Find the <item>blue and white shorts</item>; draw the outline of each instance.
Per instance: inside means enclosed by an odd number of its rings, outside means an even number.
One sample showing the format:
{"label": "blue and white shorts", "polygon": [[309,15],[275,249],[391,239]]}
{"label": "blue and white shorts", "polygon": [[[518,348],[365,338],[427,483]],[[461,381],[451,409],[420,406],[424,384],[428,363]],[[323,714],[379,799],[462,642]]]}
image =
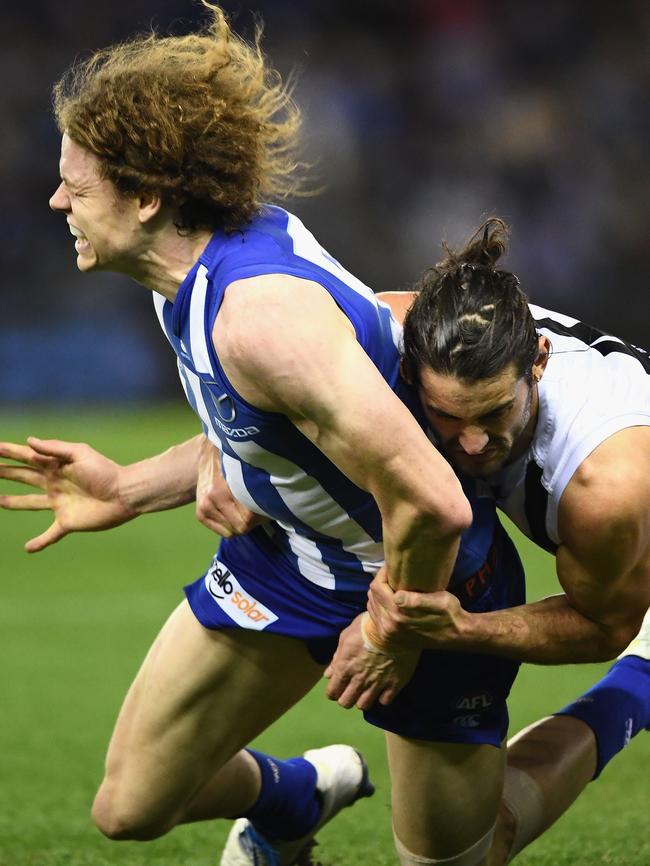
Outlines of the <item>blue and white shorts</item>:
{"label": "blue and white shorts", "polygon": [[[352,592],[324,589],[306,580],[276,546],[262,526],[248,535],[223,540],[209,570],[184,590],[197,620],[208,629],[239,627],[285,635],[304,641],[312,657],[320,664],[327,664],[335,650],[340,632],[366,607],[367,589]],[[413,678],[389,707],[377,704],[363,715],[370,723],[403,736],[433,741],[500,745],[507,732],[508,720],[506,700],[519,666],[516,662],[484,655],[424,651]],[[525,601],[524,574],[517,552],[501,525],[496,521],[490,548],[477,569],[454,580],[450,588],[466,609],[477,612],[501,609],[521,604]]]}

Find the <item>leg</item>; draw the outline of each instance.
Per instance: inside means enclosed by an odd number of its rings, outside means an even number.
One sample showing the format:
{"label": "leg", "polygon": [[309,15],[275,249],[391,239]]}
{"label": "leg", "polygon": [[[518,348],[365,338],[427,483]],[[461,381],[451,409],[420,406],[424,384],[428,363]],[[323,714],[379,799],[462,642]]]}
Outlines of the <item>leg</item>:
{"label": "leg", "polygon": [[596,740],[592,729],[579,719],[568,716],[553,716],[535,723],[515,735],[508,744],[503,803],[501,807],[489,866],[508,863],[518,852],[552,825],[569,807],[592,779],[596,768]]}
{"label": "leg", "polygon": [[210,631],[202,627],[184,601],[170,617],[153,645],[127,695],[109,747],[105,776],[94,803],[93,816],[101,831],[112,838],[152,838],[162,834],[181,822],[240,814],[248,809],[258,796],[260,783],[259,769],[252,756],[239,750],[300,699],[321,675],[321,667],[314,662],[301,642],[275,635],[243,630]]}
{"label": "leg", "polygon": [[501,810],[490,863],[495,866],[508,862],[524,847],[540,835],[565,812],[591,780],[597,777],[607,764],[636,734],[650,723],[650,614],[646,614],[640,633],[614,664],[606,676],[584,695],[557,715],[535,723],[518,734],[509,742],[503,806]]}
{"label": "leg", "polygon": [[437,743],[409,739],[388,732],[387,743],[392,785],[393,826],[402,864],[448,862],[462,866],[483,866],[487,861],[489,842],[501,800],[505,755],[505,749],[487,745],[474,745],[451,743]]}

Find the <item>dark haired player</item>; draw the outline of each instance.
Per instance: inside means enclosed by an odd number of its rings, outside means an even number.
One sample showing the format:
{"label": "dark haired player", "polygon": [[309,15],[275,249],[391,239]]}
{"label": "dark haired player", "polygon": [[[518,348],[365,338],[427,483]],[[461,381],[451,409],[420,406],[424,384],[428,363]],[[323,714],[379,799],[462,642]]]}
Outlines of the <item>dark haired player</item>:
{"label": "dark haired player", "polygon": [[492,218],[474,236],[468,245],[425,274],[413,293],[383,295],[399,319],[405,314],[403,372],[418,390],[425,413],[439,445],[452,464],[475,478],[528,537],[556,556],[557,576],[565,593],[523,606],[478,614],[466,611],[451,593],[394,593],[381,579],[373,582],[371,610],[385,641],[394,646],[396,639],[452,651],[482,652],[540,664],[604,661],[625,650],[605,678],[576,702],[518,735],[509,745],[504,806],[491,863],[504,862],[546,829],[628,741],[650,721],[650,613],[636,639],[624,649],[637,632],[650,602],[650,359],[645,351],[566,316],[529,304],[514,275],[496,267],[506,243],[506,224]]}

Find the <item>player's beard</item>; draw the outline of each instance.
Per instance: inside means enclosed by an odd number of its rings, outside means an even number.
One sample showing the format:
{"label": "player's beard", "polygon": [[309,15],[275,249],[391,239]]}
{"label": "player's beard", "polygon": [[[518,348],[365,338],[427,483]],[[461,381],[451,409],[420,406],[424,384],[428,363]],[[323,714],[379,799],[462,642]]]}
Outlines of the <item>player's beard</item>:
{"label": "player's beard", "polygon": [[527,392],[526,402],[516,429],[512,431],[508,445],[507,455],[496,471],[506,465],[515,461],[528,450],[533,438],[537,420],[538,397],[537,396],[537,384],[531,384]]}

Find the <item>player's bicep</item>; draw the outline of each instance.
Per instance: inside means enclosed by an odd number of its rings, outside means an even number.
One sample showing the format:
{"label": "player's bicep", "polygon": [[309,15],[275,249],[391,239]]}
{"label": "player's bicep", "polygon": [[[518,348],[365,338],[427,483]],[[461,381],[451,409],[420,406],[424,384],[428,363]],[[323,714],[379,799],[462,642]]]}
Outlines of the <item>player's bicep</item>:
{"label": "player's bicep", "polygon": [[[299,429],[356,484],[371,493],[377,501],[385,521],[407,502],[414,521],[434,514],[440,531],[468,520],[469,509],[457,479],[448,464],[436,450],[407,408],[391,389],[354,338],[346,334],[341,336],[336,360],[327,366],[327,373],[321,377],[320,387],[312,392],[308,380],[303,383],[303,394],[308,395],[294,415],[288,407],[287,413]],[[326,358],[322,356],[319,370],[326,366]]]}
{"label": "player's bicep", "polygon": [[572,481],[561,503],[560,526],[563,542],[557,553],[558,576],[571,603],[588,617],[607,625],[633,628],[650,604],[650,534],[647,515],[650,508],[650,489],[643,478],[638,482],[631,477],[624,485],[620,473],[615,486],[603,477],[586,476]]}
{"label": "player's bicep", "polygon": [[436,453],[413,417],[389,386],[355,340],[348,334],[340,336],[336,357],[328,363],[326,356],[316,357],[320,380],[316,387],[307,379],[301,383],[301,394],[294,411],[288,407],[287,412],[295,424],[333,461],[368,489],[377,474],[400,474],[396,465],[406,459],[436,459]]}

